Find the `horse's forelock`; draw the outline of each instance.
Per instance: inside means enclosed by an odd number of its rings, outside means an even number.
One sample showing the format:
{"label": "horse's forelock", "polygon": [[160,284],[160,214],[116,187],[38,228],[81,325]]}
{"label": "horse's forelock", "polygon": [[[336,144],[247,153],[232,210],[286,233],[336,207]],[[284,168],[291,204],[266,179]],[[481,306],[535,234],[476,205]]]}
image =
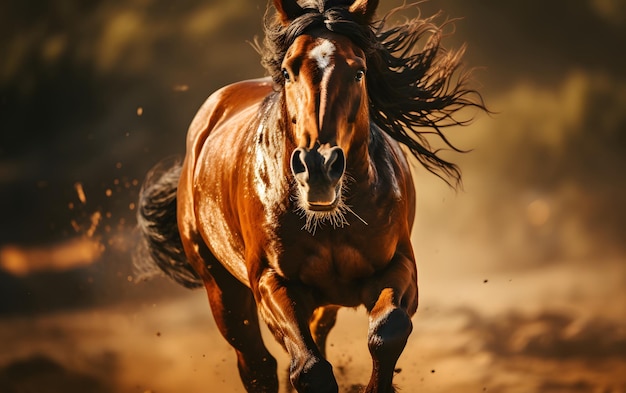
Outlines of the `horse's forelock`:
{"label": "horse's forelock", "polygon": [[368,25],[361,25],[351,15],[348,8],[351,2],[341,0],[329,2],[310,2],[304,7],[305,12],[286,26],[274,18],[266,18],[264,46],[260,51],[262,56],[262,63],[279,88],[284,81],[282,71],[282,63],[287,51],[297,37],[315,29],[325,29],[348,37],[358,46],[366,52],[368,47],[375,43],[375,37]]}

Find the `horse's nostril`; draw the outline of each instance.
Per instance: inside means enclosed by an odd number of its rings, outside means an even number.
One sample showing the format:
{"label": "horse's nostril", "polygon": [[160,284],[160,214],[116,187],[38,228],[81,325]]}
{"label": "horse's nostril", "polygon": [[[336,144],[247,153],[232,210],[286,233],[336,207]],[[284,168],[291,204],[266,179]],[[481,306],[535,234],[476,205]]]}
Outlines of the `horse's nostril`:
{"label": "horse's nostril", "polygon": [[307,172],[307,168],[304,159],[306,153],[303,148],[298,148],[293,151],[291,158],[291,168],[294,175],[298,175]]}
{"label": "horse's nostril", "polygon": [[335,147],[331,152],[330,156],[327,162],[327,171],[330,181],[337,181],[344,175],[346,165],[344,152],[341,148]]}
{"label": "horse's nostril", "polygon": [[292,172],[296,180],[304,187],[312,186],[317,188],[322,187],[335,187],[345,172],[346,162],[344,153],[342,149],[338,147],[310,150],[300,147],[295,149],[291,156],[290,164]]}

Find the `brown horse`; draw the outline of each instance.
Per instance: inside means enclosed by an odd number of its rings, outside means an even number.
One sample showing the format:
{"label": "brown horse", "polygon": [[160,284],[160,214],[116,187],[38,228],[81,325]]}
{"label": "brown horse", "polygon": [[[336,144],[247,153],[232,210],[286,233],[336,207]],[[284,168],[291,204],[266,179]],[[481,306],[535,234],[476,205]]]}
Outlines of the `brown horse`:
{"label": "brown horse", "polygon": [[[451,116],[465,106],[483,107],[479,95],[467,88],[463,77],[455,78],[460,52],[445,52],[439,48],[440,29],[427,20],[413,20],[385,30],[385,20],[373,23],[377,0],[331,0],[300,5],[294,0],[275,0],[276,16],[266,23],[266,38],[260,51],[271,78],[234,83],[212,94],[198,112],[189,129],[184,162],[167,169],[152,171],[142,188],[138,218],[146,253],[136,262],[153,264],[188,288],[204,285],[219,331],[236,351],[241,379],[248,392],[278,392],[276,362],[262,342],[258,313],[290,357],[289,381],[298,392],[338,392],[338,386],[324,351],[327,335],[335,323],[338,308],[364,305],[369,315],[368,345],[374,366],[365,392],[392,392],[394,368],[412,330],[411,318],[418,306],[417,273],[411,238],[415,209],[415,193],[411,172],[401,144],[431,171],[459,180],[457,166],[441,159],[429,145],[425,135],[432,132],[448,143],[440,127],[460,123]],[[412,48],[423,35],[430,37],[421,52]]]}

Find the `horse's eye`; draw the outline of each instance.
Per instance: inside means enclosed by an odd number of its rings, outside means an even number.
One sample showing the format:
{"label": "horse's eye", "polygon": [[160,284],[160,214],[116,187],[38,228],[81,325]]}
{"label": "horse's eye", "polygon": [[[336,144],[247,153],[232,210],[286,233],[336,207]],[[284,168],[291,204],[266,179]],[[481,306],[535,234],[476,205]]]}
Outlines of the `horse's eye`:
{"label": "horse's eye", "polygon": [[287,70],[283,68],[282,71],[283,76],[285,81],[289,81],[290,80],[290,76],[288,71]]}
{"label": "horse's eye", "polygon": [[357,82],[361,82],[365,74],[365,71],[363,70],[359,70],[356,72],[355,79]]}

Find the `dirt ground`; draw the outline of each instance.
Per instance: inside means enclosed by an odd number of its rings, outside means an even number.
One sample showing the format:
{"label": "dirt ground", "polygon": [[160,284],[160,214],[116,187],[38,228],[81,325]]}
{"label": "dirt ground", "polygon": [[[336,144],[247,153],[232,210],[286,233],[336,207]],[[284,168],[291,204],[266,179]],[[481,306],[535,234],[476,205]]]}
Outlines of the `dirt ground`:
{"label": "dirt ground", "polygon": [[[626,299],[623,293],[626,271],[620,261],[600,261],[591,266],[563,264],[524,273],[479,273],[424,264],[421,275],[422,304],[413,320],[414,331],[399,362],[395,382],[402,392],[433,392],[455,393],[478,392],[626,392],[626,338],[624,310]],[[0,325],[0,366],[0,392],[138,392],[142,393],[209,392],[244,392],[236,370],[234,353],[216,330],[203,291],[181,290],[163,278],[134,285],[156,288],[169,294],[103,306],[22,316],[2,317]],[[347,309],[340,312],[337,326],[329,337],[329,356],[343,393],[359,391],[356,387],[367,382],[370,370],[370,360],[366,345],[367,319],[363,309]],[[287,370],[287,357],[264,330],[267,345],[279,361],[279,370]]]}

